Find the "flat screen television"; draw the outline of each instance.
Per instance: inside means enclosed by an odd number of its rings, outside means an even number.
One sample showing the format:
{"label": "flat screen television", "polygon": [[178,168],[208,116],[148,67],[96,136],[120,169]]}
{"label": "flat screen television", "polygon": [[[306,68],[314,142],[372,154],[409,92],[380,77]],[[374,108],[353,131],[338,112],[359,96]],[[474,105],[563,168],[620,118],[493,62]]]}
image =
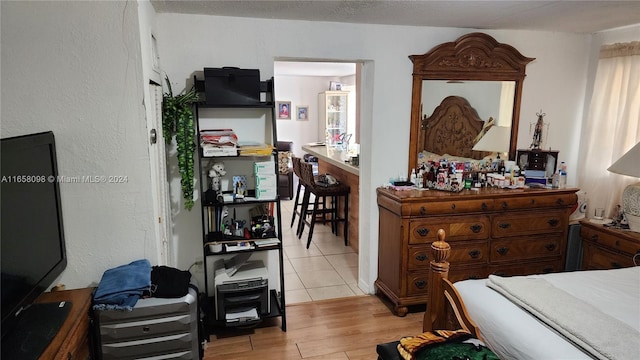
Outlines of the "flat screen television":
{"label": "flat screen television", "polygon": [[67,263],[57,168],[55,141],[53,131],[2,139],[0,150],[1,182],[0,186],[1,210],[0,214],[1,272],[1,287],[2,339],[15,327],[21,313],[32,304],[34,300],[50,286],[66,267]]}

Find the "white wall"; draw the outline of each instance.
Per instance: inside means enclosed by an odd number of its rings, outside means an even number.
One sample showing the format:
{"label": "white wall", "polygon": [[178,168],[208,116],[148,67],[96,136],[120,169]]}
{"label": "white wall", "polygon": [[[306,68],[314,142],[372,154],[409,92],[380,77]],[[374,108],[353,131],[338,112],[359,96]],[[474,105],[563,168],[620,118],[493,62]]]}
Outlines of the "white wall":
{"label": "white wall", "polygon": [[[274,60],[280,58],[302,58],[365,61],[363,77],[371,87],[363,89],[362,145],[360,198],[361,210],[360,285],[370,292],[377,273],[377,215],[375,188],[383,184],[391,174],[406,172],[408,155],[412,65],[407,56],[426,52],[434,46],[446,41],[451,41],[471,30],[462,29],[328,23],[172,14],[159,14],[158,19],[163,69],[174,79],[188,79],[193,71],[215,66],[235,66],[243,68],[259,68],[264,78],[271,76]],[[535,121],[537,112],[543,109],[551,126],[547,144],[560,151],[560,160],[567,161],[571,170],[576,168],[577,140],[566,135],[573,133],[581,122],[590,36],[559,33],[509,30],[511,31],[486,31],[499,41],[510,44],[527,56],[538,58],[528,66],[524,88],[518,144],[523,147],[530,145],[528,122]],[[190,214],[190,219],[195,219],[199,214]],[[195,226],[192,231],[200,231]]]}
{"label": "white wall", "polygon": [[[318,133],[318,93],[328,90],[329,81],[336,81],[337,78],[324,77],[320,76],[277,76],[275,79],[275,86],[276,100],[283,101],[291,101],[291,120],[277,120],[278,140],[294,142],[294,154],[299,157],[305,155],[300,146],[313,142],[320,141],[320,136]],[[308,120],[302,121],[296,120],[296,106],[309,106]]]}
{"label": "white wall", "polygon": [[[84,287],[99,281],[104,270],[141,258],[148,258],[153,264],[157,253],[153,232],[149,161],[142,95],[141,59],[136,3],[119,1],[99,2],[1,2],[2,117],[1,137],[5,137],[52,130],[56,137],[59,174],[67,176],[98,175],[126,175],[129,182],[118,184],[65,183],[60,184],[68,260],[68,266],[59,280],[70,288]],[[23,226],[38,226],[35,218],[34,223]]]}

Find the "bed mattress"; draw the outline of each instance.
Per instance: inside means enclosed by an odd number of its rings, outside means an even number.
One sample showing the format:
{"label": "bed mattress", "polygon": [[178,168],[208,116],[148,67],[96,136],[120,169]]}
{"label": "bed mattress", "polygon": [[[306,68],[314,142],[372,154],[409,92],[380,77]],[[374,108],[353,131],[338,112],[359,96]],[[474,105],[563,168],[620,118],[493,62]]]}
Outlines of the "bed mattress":
{"label": "bed mattress", "polygon": [[[486,279],[461,281],[453,284],[460,294],[471,317],[476,323],[485,343],[502,359],[536,360],[545,359],[593,359],[555,331],[523,310],[495,291],[486,286]],[[583,271],[526,276],[543,278],[554,286],[594,306],[606,314],[627,324],[640,332],[640,266],[626,269]]]}

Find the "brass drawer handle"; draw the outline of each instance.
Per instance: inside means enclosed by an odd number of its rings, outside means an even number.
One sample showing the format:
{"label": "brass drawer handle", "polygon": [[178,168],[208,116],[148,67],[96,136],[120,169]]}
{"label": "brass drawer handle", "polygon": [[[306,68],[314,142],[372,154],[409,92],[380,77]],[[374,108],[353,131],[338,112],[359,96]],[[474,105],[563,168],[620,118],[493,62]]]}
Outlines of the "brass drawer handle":
{"label": "brass drawer handle", "polygon": [[475,224],[475,225],[470,226],[470,230],[474,233],[478,233],[482,230],[483,226],[479,224]]}
{"label": "brass drawer handle", "polygon": [[502,229],[507,229],[511,227],[511,224],[509,223],[500,223],[498,226]]}
{"label": "brass drawer handle", "polygon": [[425,207],[423,205],[420,209],[420,215],[426,215],[427,212]]}
{"label": "brass drawer handle", "polygon": [[530,205],[534,205],[535,203],[535,199],[531,199],[530,203],[532,204]]}
{"label": "brass drawer handle", "polygon": [[554,227],[558,225],[560,221],[557,219],[550,219],[549,221],[548,219],[548,224],[553,227]]}
{"label": "brass drawer handle", "polygon": [[488,207],[486,204],[486,203],[483,202],[481,206],[482,210],[485,210],[486,211]]}
{"label": "brass drawer handle", "polygon": [[419,228],[415,231],[422,237],[427,236],[430,231],[428,228]]}
{"label": "brass drawer handle", "polygon": [[562,198],[558,198],[556,202],[558,205],[562,205],[564,204],[564,200]]}
{"label": "brass drawer handle", "polygon": [[473,250],[468,253],[468,254],[471,258],[476,259],[480,256],[481,252],[478,250]]}
{"label": "brass drawer handle", "polygon": [[502,208],[505,209],[509,208],[508,207],[508,206],[507,202],[503,202],[502,204]]}
{"label": "brass drawer handle", "polygon": [[428,283],[424,280],[418,280],[414,282],[415,286],[420,289],[424,289],[426,287],[426,283]]}
{"label": "brass drawer handle", "polygon": [[424,254],[423,255],[422,253],[415,256],[416,260],[421,261],[421,262],[427,260],[428,260],[428,256]]}
{"label": "brass drawer handle", "polygon": [[498,248],[497,251],[499,254],[504,256],[505,255],[508,253],[509,249],[508,247],[500,247],[502,248]]}
{"label": "brass drawer handle", "polygon": [[453,211],[456,207],[456,204],[454,203],[452,205],[451,203],[451,208]]}
{"label": "brass drawer handle", "polygon": [[545,247],[548,251],[552,251],[556,249],[556,245],[552,243],[548,243],[550,244],[545,245]]}

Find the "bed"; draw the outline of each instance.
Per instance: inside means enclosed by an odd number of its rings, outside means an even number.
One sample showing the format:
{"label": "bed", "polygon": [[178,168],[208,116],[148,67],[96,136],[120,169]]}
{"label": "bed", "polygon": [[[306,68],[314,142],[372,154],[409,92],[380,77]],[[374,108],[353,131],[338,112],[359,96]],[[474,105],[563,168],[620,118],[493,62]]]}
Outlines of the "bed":
{"label": "bed", "polygon": [[[491,276],[487,279],[459,281],[453,284],[447,280],[449,265],[447,259],[450,248],[445,239],[444,231],[440,229],[437,241],[432,244],[433,259],[429,276],[429,299],[423,325],[424,330],[465,328],[480,339],[502,359],[536,360],[547,359],[634,359],[640,358],[640,266],[613,270],[596,270],[505,278]],[[532,293],[525,297],[522,293]]]}

